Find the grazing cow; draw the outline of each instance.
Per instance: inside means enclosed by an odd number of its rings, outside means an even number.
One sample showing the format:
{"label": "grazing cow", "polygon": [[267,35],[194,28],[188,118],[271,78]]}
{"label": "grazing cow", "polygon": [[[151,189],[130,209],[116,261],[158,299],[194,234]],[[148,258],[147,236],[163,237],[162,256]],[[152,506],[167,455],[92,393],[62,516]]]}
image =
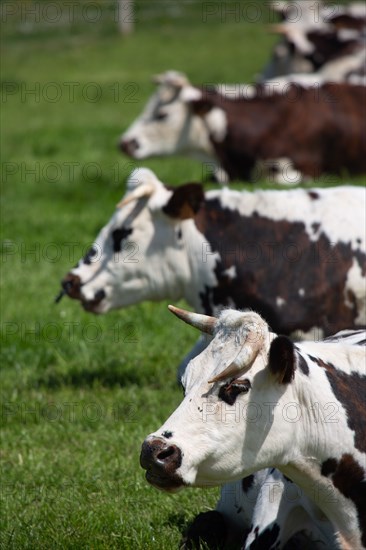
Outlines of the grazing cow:
{"label": "grazing cow", "polygon": [[341,335],[328,341],[294,344],[287,336],[278,336],[271,332],[266,322],[257,313],[226,310],[217,318],[188,312],[170,306],[173,313],[188,323],[213,337],[207,348],[189,363],[182,380],[185,396],[179,407],[158,430],[147,437],[142,446],[140,462],[146,473],[146,480],[159,489],[172,492],[187,486],[208,487],[234,481],[264,468],[275,467],[297,484],[308,498],[313,501],[333,524],[342,548],[357,550],[366,547],[366,376],[365,331],[348,332],[344,343]]}
{"label": "grazing cow", "polygon": [[127,183],[127,193],[109,222],[101,231],[89,252],[63,280],[64,292],[80,301],[85,309],[94,313],[104,313],[112,309],[126,307],[146,300],[155,301],[184,298],[196,310],[213,315],[224,307],[232,305],[238,308],[251,307],[264,316],[274,330],[288,335],[297,330],[306,332],[316,329],[327,335],[348,327],[352,328],[366,325],[365,285],[366,265],[365,236],[365,189],[348,186],[323,189],[299,189],[284,191],[236,191],[227,189],[204,192],[200,184],[188,184],[168,189],[150,170],[142,168],[134,170]]}
{"label": "grazing cow", "polygon": [[192,86],[184,75],[172,71],[159,76],[160,85],[156,93],[151,98],[142,114],[121,137],[121,149],[132,157],[138,159],[156,155],[166,155],[176,153],[196,153],[206,160],[222,166],[230,179],[256,179],[258,164],[267,166],[271,173],[272,166],[275,174],[271,181],[294,184],[305,178],[315,178],[326,172],[339,174],[348,171],[355,174],[366,172],[366,148],[365,141],[366,125],[363,109],[366,99],[366,87],[347,84],[323,82],[319,79],[299,77],[299,84],[290,80],[272,81],[254,86],[244,85],[233,86],[223,85],[205,89]]}

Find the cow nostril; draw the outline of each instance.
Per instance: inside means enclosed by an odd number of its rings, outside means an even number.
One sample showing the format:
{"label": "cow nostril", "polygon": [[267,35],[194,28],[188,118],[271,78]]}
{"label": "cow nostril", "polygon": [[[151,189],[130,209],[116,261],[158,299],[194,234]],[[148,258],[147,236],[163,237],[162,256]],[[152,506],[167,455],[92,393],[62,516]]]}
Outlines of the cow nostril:
{"label": "cow nostril", "polygon": [[63,287],[66,293],[67,293],[71,290],[74,285],[72,281],[66,281],[63,283]]}
{"label": "cow nostril", "polygon": [[105,290],[101,289],[96,292],[94,297],[95,301],[99,301],[103,300],[106,296]]}
{"label": "cow nostril", "polygon": [[172,457],[172,455],[176,454],[176,448],[172,446],[162,451],[157,454],[157,459],[163,461]]}
{"label": "cow nostril", "polygon": [[133,156],[134,152],[139,148],[139,144],[137,140],[135,139],[131,139],[129,140],[122,140],[119,145],[121,150],[130,156]]}
{"label": "cow nostril", "polygon": [[140,460],[141,466],[146,469],[156,469],[159,471],[165,471],[166,473],[175,471],[181,465],[182,453],[180,449],[175,445],[171,445],[167,446],[163,440],[159,439],[154,439],[149,441],[145,441],[142,446]]}
{"label": "cow nostril", "polygon": [[63,289],[67,295],[71,298],[78,299],[80,299],[80,294],[81,282],[79,276],[69,273],[64,279],[61,284]]}

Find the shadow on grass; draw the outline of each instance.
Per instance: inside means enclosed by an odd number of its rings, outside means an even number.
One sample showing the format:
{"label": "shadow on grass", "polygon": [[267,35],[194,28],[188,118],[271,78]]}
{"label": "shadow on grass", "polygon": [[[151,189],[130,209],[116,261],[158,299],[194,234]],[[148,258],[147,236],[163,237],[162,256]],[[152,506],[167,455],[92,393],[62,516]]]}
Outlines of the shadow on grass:
{"label": "shadow on grass", "polygon": [[149,382],[143,372],[132,368],[121,370],[120,366],[109,364],[90,368],[71,368],[66,372],[62,372],[55,370],[49,371],[42,374],[37,381],[38,385],[52,389],[57,389],[61,387],[68,386],[79,388],[91,388],[95,386],[100,386],[109,388],[116,387],[145,384]]}
{"label": "shadow on grass", "polygon": [[181,534],[181,540],[179,548],[181,550],[240,550],[241,544],[226,545],[227,529],[223,517],[219,512],[213,510],[206,512],[200,513],[188,521],[184,514],[171,514],[168,519],[167,524],[176,526],[179,530]]}

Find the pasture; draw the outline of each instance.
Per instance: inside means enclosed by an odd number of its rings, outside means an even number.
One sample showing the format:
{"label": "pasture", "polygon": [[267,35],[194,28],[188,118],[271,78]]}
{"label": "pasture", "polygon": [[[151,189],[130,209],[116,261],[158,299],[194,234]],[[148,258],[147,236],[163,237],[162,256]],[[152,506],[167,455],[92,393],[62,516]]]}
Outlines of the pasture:
{"label": "pasture", "polygon": [[[251,81],[267,61],[275,39],[266,28],[269,16],[264,6],[259,21],[247,21],[244,10],[237,17],[221,10],[209,15],[203,2],[136,2],[136,33],[123,39],[119,34],[114,16],[114,1],[75,2],[72,16],[64,1],[52,2],[59,10],[43,11],[48,2],[35,2],[35,12],[27,11],[30,2],[3,3],[2,70],[2,111],[1,140],[3,153],[1,219],[2,276],[1,281],[1,414],[2,426],[1,475],[2,528],[0,546],[8,549],[129,548],[176,549],[183,529],[198,512],[214,508],[219,490],[188,490],[175,495],[166,495],[149,486],[139,465],[140,446],[145,436],[159,426],[182,398],[176,383],[176,370],[181,358],[197,339],[194,331],[172,318],[165,303],[142,305],[96,317],[84,312],[78,303],[64,298],[57,306],[54,302],[61,279],[85,252],[101,226],[105,224],[124,191],[124,179],[137,164],[121,155],[116,146],[120,133],[131,123],[154,88],[150,76],[168,69],[184,70],[194,83]],[[162,181],[171,184],[202,180],[205,174],[199,162],[178,157],[146,160],[142,164],[154,170]],[[352,180],[328,177],[318,184],[330,185]],[[15,10],[4,12],[10,4]],[[362,184],[362,177],[352,182]]]}

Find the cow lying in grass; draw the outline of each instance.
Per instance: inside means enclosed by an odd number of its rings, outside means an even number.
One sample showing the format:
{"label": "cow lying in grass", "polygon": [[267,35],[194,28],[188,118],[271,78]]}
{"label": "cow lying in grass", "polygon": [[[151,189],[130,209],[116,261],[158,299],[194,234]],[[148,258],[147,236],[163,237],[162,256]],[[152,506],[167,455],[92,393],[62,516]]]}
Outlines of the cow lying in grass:
{"label": "cow lying in grass", "polygon": [[[182,379],[185,395],[183,402],[164,424],[143,442],[140,460],[148,481],[159,489],[175,491],[186,486],[208,487],[230,482],[267,467],[275,467],[295,482],[333,524],[342,548],[352,550],[366,548],[366,375],[365,332],[347,333],[345,344],[340,335],[327,341],[295,344],[286,337],[273,334],[263,319],[257,313],[226,310],[217,318],[187,312],[171,307],[172,311],[186,322],[213,336],[207,348],[189,364]],[[331,405],[332,410],[326,421],[318,415],[328,411]]]}

